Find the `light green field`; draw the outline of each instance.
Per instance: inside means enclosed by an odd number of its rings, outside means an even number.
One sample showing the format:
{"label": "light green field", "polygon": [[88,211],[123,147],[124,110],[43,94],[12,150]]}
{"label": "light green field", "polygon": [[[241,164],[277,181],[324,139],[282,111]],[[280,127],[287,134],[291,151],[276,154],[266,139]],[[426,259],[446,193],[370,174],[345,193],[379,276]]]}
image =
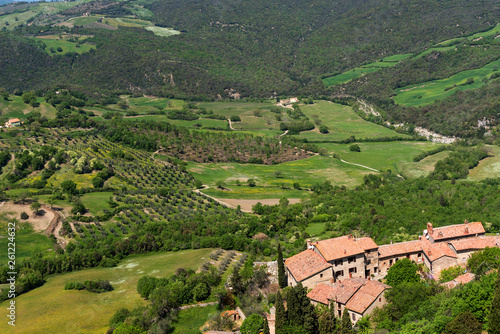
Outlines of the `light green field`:
{"label": "light green field", "polygon": [[[500,60],[496,60],[479,69],[463,71],[445,79],[431,81],[415,85],[404,87],[396,90],[397,95],[392,98],[396,103],[409,106],[423,106],[452,95],[458,90],[463,91],[478,88],[486,84],[482,79],[489,79],[489,76],[500,68]],[[470,84],[466,84],[467,79],[473,78],[474,82]]]}
{"label": "light green field", "polygon": [[404,54],[400,55],[394,55],[386,57],[380,61],[364,65],[358,68],[355,68],[341,74],[336,75],[331,77],[325,78],[321,81],[327,86],[337,85],[345,83],[355,78],[360,77],[365,74],[375,72],[381,69],[394,66],[399,62],[411,56],[413,54]]}
{"label": "light green field", "polygon": [[[289,188],[293,188],[293,183],[298,182],[302,188],[308,188],[318,182],[322,182],[327,179],[336,185],[355,186],[361,182],[363,176],[371,172],[360,167],[345,164],[338,160],[330,157],[318,156],[314,156],[309,158],[285,163],[277,165],[263,165],[228,163],[200,164],[202,163],[188,163],[188,169],[194,176],[205,184],[215,187],[216,181],[223,181],[231,191],[225,191],[219,196],[227,198],[233,198],[240,195],[244,198],[254,199],[262,196],[266,189],[255,189],[259,187],[271,187],[275,188],[283,184]],[[245,185],[249,178],[254,179],[258,187],[249,187]],[[277,170],[281,172],[280,178],[276,178],[274,174]],[[235,182],[238,180],[244,185],[238,187]]]}
{"label": "light green field", "polygon": [[482,37],[486,37],[500,34],[500,24],[497,24],[496,26],[491,29],[484,32],[477,33],[471,36],[467,37],[469,40],[473,40]]}
{"label": "light green field", "polygon": [[59,187],[62,182],[69,180],[74,181],[77,185],[77,189],[84,187],[92,188],[92,182],[91,182],[95,175],[93,174],[78,174],[74,173],[72,167],[64,167],[53,175],[47,180],[47,185],[54,187]]}
{"label": "light green field", "polygon": [[367,142],[355,143],[361,148],[361,152],[353,152],[348,149],[351,144],[332,144],[328,143],[316,145],[323,147],[331,154],[336,153],[338,156],[346,161],[363,165],[382,171],[390,169],[393,171],[405,172],[410,171],[420,163],[413,162],[413,158],[421,152],[430,150],[440,146],[440,144],[430,142],[404,141],[397,141],[393,142]]}
{"label": "light green field", "polygon": [[[138,280],[143,276],[148,275],[159,277],[166,277],[174,273],[176,269],[182,267],[196,269],[211,250],[203,249],[174,252],[163,252],[152,255],[131,257],[121,262],[119,266],[114,268],[84,270],[63,275],[50,276],[45,285],[16,298],[16,315],[18,320],[15,333],[45,334],[50,333],[105,333],[108,327],[108,321],[118,309],[123,307],[131,309],[147,304],[139,295],[136,289]],[[82,282],[86,280],[109,280],[115,291],[97,294],[86,291],[64,290],[65,283],[72,281]],[[11,334],[12,330],[5,320],[0,325],[0,332]],[[0,304],[0,308],[6,309],[8,301]]]}
{"label": "light green field", "polygon": [[258,186],[254,187],[248,187],[245,182],[242,186],[238,186],[232,185],[223,190],[213,187],[201,191],[207,195],[217,198],[232,199],[259,200],[270,199],[280,199],[284,197],[289,198],[306,198],[311,194],[306,190],[295,190],[292,188],[283,189],[279,187],[262,187]]}
{"label": "light green field", "polygon": [[114,194],[111,192],[96,192],[84,194],[81,198],[82,203],[88,208],[91,214],[95,216],[95,215],[102,214],[104,209],[111,210],[111,208],[108,203],[109,197]]}
{"label": "light green field", "polygon": [[168,28],[153,26],[149,26],[145,28],[145,29],[150,31],[154,33],[155,35],[163,37],[167,37],[180,34],[181,32],[176,30],[172,28]]}
{"label": "light green field", "polygon": [[310,236],[315,237],[316,237],[324,233],[325,231],[325,227],[326,223],[322,222],[318,222],[320,223],[309,223],[306,229],[305,230]]}
{"label": "light green field", "polygon": [[[41,40],[46,45],[45,52],[51,56],[60,55],[70,52],[75,52],[81,54],[89,51],[96,48],[96,45],[85,44],[87,43],[81,44],[78,48],[76,43],[70,42],[64,39],[45,39],[37,38],[37,40]],[[62,52],[58,52],[57,50],[58,46],[62,48]],[[56,52],[54,53],[50,52],[52,47]]]}
{"label": "light green field", "polygon": [[93,23],[97,22],[97,20],[102,16],[89,16],[87,17],[80,17],[69,19],[67,22],[72,24],[76,26],[84,26]]}
{"label": "light green field", "polygon": [[200,334],[200,327],[202,327],[210,316],[211,315],[219,312],[216,305],[211,305],[206,307],[198,307],[181,310],[178,314],[177,320],[173,324],[174,329],[172,334]]}
{"label": "light green field", "polygon": [[[20,13],[14,13],[0,16],[0,29],[5,28],[6,26],[7,30],[12,30],[17,26],[26,23],[26,21],[36,15],[36,12],[32,10],[30,10]],[[8,25],[5,23],[8,22]],[[16,22],[16,18],[18,19]]]}
{"label": "light green field", "polygon": [[440,46],[432,47],[430,48],[417,55],[415,58],[416,59],[420,58],[434,51],[442,52],[450,50],[455,48],[454,44],[450,46],[446,46],[438,47]]}
{"label": "light green field", "polygon": [[467,180],[474,181],[478,181],[483,180],[487,178],[491,178],[500,177],[500,147],[496,146],[488,145],[484,145],[490,152],[492,156],[485,159],[479,162],[478,166],[469,171],[469,175]]}
{"label": "light green field", "polygon": [[[25,223],[17,222],[16,225],[18,227],[15,238],[16,252],[16,262],[31,256],[35,253],[42,252],[46,252],[53,247],[51,240],[46,235],[35,233],[33,229],[29,223]],[[8,244],[12,241],[9,241],[7,233],[7,226],[6,221],[2,214],[2,222],[0,225],[2,228],[0,235],[0,258],[1,263],[7,264],[8,258]]]}
{"label": "light green field", "polygon": [[385,137],[391,137],[395,136],[404,138],[409,136],[397,133],[395,131],[362,119],[357,113],[353,111],[352,107],[333,103],[326,101],[318,101],[312,105],[301,106],[301,111],[313,121],[313,115],[317,115],[324,125],[328,126],[329,130],[329,134],[321,134],[317,127],[310,131],[301,132],[300,137],[306,138],[311,141],[339,141],[354,136],[358,139],[362,138]]}

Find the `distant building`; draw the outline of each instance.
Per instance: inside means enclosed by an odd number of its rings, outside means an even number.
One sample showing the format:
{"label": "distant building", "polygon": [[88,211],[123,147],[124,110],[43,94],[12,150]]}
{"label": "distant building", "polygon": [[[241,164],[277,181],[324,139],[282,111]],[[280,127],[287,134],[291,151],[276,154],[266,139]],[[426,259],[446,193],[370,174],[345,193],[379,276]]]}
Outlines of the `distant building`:
{"label": "distant building", "polygon": [[10,128],[8,127],[13,127],[20,126],[21,124],[21,123],[20,119],[16,118],[12,119],[10,119],[5,123],[5,127]]}
{"label": "distant building", "polygon": [[440,286],[442,286],[448,289],[452,289],[460,285],[468,283],[475,279],[475,275],[472,273],[466,273],[464,274],[459,276],[454,279],[454,280],[440,284]]}

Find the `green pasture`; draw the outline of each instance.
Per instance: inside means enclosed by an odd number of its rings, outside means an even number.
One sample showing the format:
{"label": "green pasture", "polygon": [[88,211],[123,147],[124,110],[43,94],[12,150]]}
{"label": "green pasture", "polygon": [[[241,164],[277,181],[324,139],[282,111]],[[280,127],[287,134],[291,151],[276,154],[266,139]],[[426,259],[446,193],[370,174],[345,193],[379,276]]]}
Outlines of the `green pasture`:
{"label": "green pasture", "polygon": [[145,28],[145,29],[150,31],[154,33],[155,35],[163,37],[167,37],[180,34],[181,32],[176,30],[172,28],[159,27],[155,26],[149,26]]}
{"label": "green pasture", "polygon": [[326,125],[329,129],[329,133],[325,134],[319,133],[318,126],[314,129],[309,131],[301,132],[300,136],[311,141],[339,141],[354,136],[358,139],[363,138],[385,137],[386,136],[391,137],[396,136],[405,138],[410,136],[397,133],[393,130],[384,127],[364,120],[349,106],[337,104],[327,101],[318,101],[311,105],[301,106],[302,112],[312,120],[316,114],[320,120],[322,125]]}
{"label": "green pasture", "polygon": [[483,32],[477,33],[471,36],[467,37],[469,40],[473,40],[482,37],[486,37],[490,36],[495,35],[495,36],[500,34],[500,23],[496,25],[491,29]]}
{"label": "green pasture", "polygon": [[399,171],[403,172],[406,177],[415,178],[423,176],[426,176],[433,171],[437,162],[444,159],[450,155],[450,151],[443,151],[433,155],[429,156],[425,158],[418,162],[413,162],[406,164],[402,164]]}
{"label": "green pasture", "polygon": [[97,22],[99,18],[103,17],[101,16],[89,16],[87,17],[82,17],[72,18],[67,21],[67,22],[72,24],[76,26],[84,26],[93,23]]}
{"label": "green pasture", "polygon": [[[28,10],[24,12],[18,13],[13,13],[5,15],[0,16],[0,29],[4,28],[5,26],[7,30],[12,30],[17,26],[23,24],[25,24],[27,20],[31,18],[37,14],[35,10],[31,8],[33,10]],[[17,22],[16,20],[17,17]]]}
{"label": "green pasture", "polygon": [[[461,91],[473,89],[483,86],[493,72],[497,71],[500,67],[500,60],[496,60],[478,69],[472,70],[462,71],[446,79],[436,80],[400,88],[396,90],[397,95],[392,98],[397,104],[401,104],[409,106],[423,106],[452,95],[457,91]],[[467,80],[473,79],[473,83],[467,84]]]}
{"label": "green pasture", "polygon": [[395,66],[399,62],[413,55],[410,53],[408,54],[394,55],[386,57],[380,61],[375,62],[364,65],[358,68],[355,68],[348,71],[331,77],[325,78],[321,81],[327,86],[337,85],[345,83],[368,73],[372,73],[384,68]]}
{"label": "green pasture", "polygon": [[393,171],[405,172],[412,169],[413,165],[417,165],[418,163],[413,162],[413,158],[420,153],[424,151],[428,151],[442,145],[426,141],[424,142],[414,141],[396,141],[392,142],[363,142],[355,143],[361,148],[361,152],[353,152],[348,149],[353,144],[334,144],[326,143],[317,145],[324,148],[331,154],[335,153],[341,158],[346,161],[363,165],[382,171],[390,169]]}
{"label": "green pasture", "polygon": [[488,178],[500,177],[500,147],[491,145],[485,145],[485,149],[489,150],[491,156],[486,158],[479,162],[478,166],[470,170],[467,180],[474,181],[479,181]]}
{"label": "green pasture", "polygon": [[[51,56],[68,53],[69,52],[75,52],[81,54],[89,51],[97,47],[94,45],[84,43],[77,47],[78,44],[68,41],[64,39],[46,39],[36,38],[46,44],[45,52]],[[59,46],[62,50],[62,52],[58,52],[57,49]],[[55,52],[50,52],[52,47]]]}
{"label": "green pasture", "polygon": [[[42,252],[46,252],[53,247],[51,240],[46,235],[37,233],[33,229],[29,223],[16,221],[17,230],[15,237],[15,244],[16,262],[31,256],[36,253]],[[7,232],[8,222],[15,220],[7,219],[2,213],[0,226],[2,227],[0,234],[0,262],[7,265],[8,257],[8,244],[12,241],[9,241]]]}
{"label": "green pasture", "polygon": [[[189,162],[187,167],[193,176],[209,186],[214,187],[217,181],[223,181],[231,191],[224,191],[225,197],[230,196],[235,193],[243,195],[246,198],[256,198],[252,195],[256,193],[258,197],[262,196],[262,189],[254,189],[258,187],[270,187],[277,188],[283,185],[289,188],[293,188],[293,183],[298,182],[302,188],[308,188],[318,182],[322,182],[328,180],[337,185],[353,186],[358,185],[361,181],[363,176],[372,172],[357,166],[347,165],[336,159],[324,156],[314,156],[309,158],[275,165],[240,164],[234,163],[220,163],[206,164]],[[248,179],[254,179],[256,183],[257,187],[248,187],[246,183]],[[278,178],[274,175],[277,170],[281,173]],[[237,180],[243,185],[237,187]]]}
{"label": "green pasture", "polygon": [[139,1],[135,1],[131,3],[133,4],[133,6],[129,8],[133,13],[139,17],[145,18],[149,18],[153,16],[154,14],[154,13],[140,5],[135,3],[139,3]]}
{"label": "green pasture", "polygon": [[85,194],[81,197],[81,201],[90,212],[93,216],[100,214],[102,214],[104,209],[111,210],[111,208],[108,203],[110,196],[114,196],[112,192],[94,192]]}
{"label": "green pasture", "polygon": [[306,229],[305,230],[310,236],[315,237],[322,235],[325,231],[326,225],[327,224],[323,222],[319,222],[317,223],[309,223]]}
{"label": "green pasture", "polygon": [[259,200],[272,199],[279,199],[284,197],[289,198],[307,198],[310,194],[308,190],[296,190],[292,188],[288,188],[284,189],[277,186],[261,186],[249,187],[245,182],[240,186],[233,185],[221,190],[214,186],[202,191],[205,194],[216,198],[233,199]]}
{"label": "green pasture", "polygon": [[432,47],[426,50],[415,56],[415,59],[417,59],[429,54],[434,51],[442,52],[450,50],[455,48],[455,45],[450,45],[452,46],[444,46],[438,47],[440,46]]}
{"label": "green pasture", "polygon": [[92,179],[95,177],[95,173],[89,174],[78,174],[74,172],[72,167],[63,167],[53,175],[47,180],[47,185],[54,187],[60,187],[61,183],[65,181],[70,180],[77,184],[77,189],[84,187],[91,188],[93,187],[92,183]]}
{"label": "green pasture", "polygon": [[197,307],[185,309],[180,311],[177,318],[172,325],[174,328],[172,334],[200,334],[200,329],[213,313],[214,314],[221,312],[217,310],[217,305],[211,305],[204,307]]}
{"label": "green pasture", "polygon": [[[165,115],[144,115],[142,116],[137,116],[127,117],[124,119],[128,121],[141,120],[156,121],[163,122],[167,122],[177,126],[189,128],[193,129],[204,128],[213,128],[228,129],[228,122],[223,120],[209,119],[202,118],[195,120],[184,120],[170,119]],[[198,124],[202,127],[194,126]]]}
{"label": "green pasture", "polygon": [[[106,332],[109,320],[117,310],[124,307],[130,309],[146,305],[146,301],[141,298],[136,290],[138,280],[143,276],[149,275],[159,277],[167,277],[175,272],[179,267],[197,269],[211,251],[206,249],[199,249],[174,252],[162,252],[151,255],[130,257],[122,261],[116,268],[94,269],[84,270],[61,275],[55,275],[48,277],[45,285],[20,296],[16,297],[17,313],[17,319],[16,328],[19,333],[97,333],[101,334]],[[65,282],[85,281],[86,280],[109,280],[114,289],[113,291],[99,294],[86,291],[64,290]],[[0,332],[11,332],[11,328],[3,321],[0,325]],[[1,309],[7,308],[8,301],[0,304]]]}

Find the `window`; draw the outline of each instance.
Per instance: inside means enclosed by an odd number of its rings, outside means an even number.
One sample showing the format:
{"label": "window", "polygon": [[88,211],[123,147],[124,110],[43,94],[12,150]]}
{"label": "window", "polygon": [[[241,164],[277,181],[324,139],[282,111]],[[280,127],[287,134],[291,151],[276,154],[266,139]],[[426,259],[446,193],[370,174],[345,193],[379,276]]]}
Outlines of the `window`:
{"label": "window", "polygon": [[348,259],[348,263],[356,262],[356,261],[355,257],[349,257]]}
{"label": "window", "polygon": [[356,319],[354,312],[352,315],[352,320],[355,321]]}
{"label": "window", "polygon": [[374,267],[374,273],[377,273],[378,268],[376,267]]}
{"label": "window", "polygon": [[389,259],[389,267],[392,266],[393,262],[392,258],[390,261]]}
{"label": "window", "polygon": [[343,264],[343,263],[342,259],[338,260],[335,260],[334,262],[335,266],[338,266]]}
{"label": "window", "polygon": [[349,269],[349,274],[356,273],[357,273],[357,268],[355,267]]}
{"label": "window", "polygon": [[322,272],[320,275],[320,278],[324,277],[323,276]]}
{"label": "window", "polygon": [[383,301],[382,300],[380,296],[379,298],[379,302]]}
{"label": "window", "polygon": [[337,271],[335,275],[336,279],[337,278],[340,276],[344,276],[344,271],[342,270],[338,271]]}
{"label": "window", "polygon": [[366,262],[367,265],[370,265],[371,263],[371,259],[368,259]]}

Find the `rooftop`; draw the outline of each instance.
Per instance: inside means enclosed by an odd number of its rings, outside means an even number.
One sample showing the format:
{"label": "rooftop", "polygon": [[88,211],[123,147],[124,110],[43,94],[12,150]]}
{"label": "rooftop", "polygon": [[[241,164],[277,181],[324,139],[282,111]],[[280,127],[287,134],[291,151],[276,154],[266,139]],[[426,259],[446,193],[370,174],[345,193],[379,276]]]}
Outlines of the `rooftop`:
{"label": "rooftop", "polygon": [[346,304],[356,292],[366,281],[364,278],[351,278],[340,281],[333,285],[334,290],[331,296],[333,301],[339,302],[343,304]]}
{"label": "rooftop", "polygon": [[289,258],[285,261],[285,265],[292,274],[297,281],[301,281],[309,277],[330,267],[330,264],[325,261],[322,257],[317,254],[312,250],[306,250],[302,252]]}
{"label": "rooftop", "polygon": [[366,251],[367,250],[377,249],[379,247],[371,238],[367,237],[364,237],[355,239],[354,240],[356,243],[357,244]]}
{"label": "rooftop", "polygon": [[319,284],[307,294],[307,297],[312,300],[319,302],[325,305],[329,305],[330,301],[333,297],[333,294],[335,290],[333,287],[325,284]]}
{"label": "rooftop", "polygon": [[465,236],[473,236],[479,234],[486,233],[481,222],[474,222],[470,223],[466,222],[466,223],[441,227],[433,228],[431,233],[429,230],[428,232],[434,240],[438,241],[444,239],[460,237]]}
{"label": "rooftop", "polygon": [[456,251],[473,250],[478,250],[483,249],[487,247],[500,247],[500,236],[482,236],[484,237],[471,238],[463,239],[449,242],[453,247]]}
{"label": "rooftop", "polygon": [[422,246],[424,254],[425,254],[430,261],[434,261],[444,256],[452,257],[453,258],[457,258],[457,255],[451,250],[447,244],[448,243],[430,243],[426,238],[422,238],[421,243],[422,241]]}
{"label": "rooftop", "polygon": [[391,288],[387,285],[376,281],[367,280],[348,302],[346,306],[348,309],[358,313],[363,314],[366,310],[372,303],[376,301],[377,297],[386,289]]}
{"label": "rooftop", "polygon": [[365,250],[362,245],[368,244],[368,242],[362,241],[361,243],[355,242],[355,239],[350,235],[319,241],[311,244],[316,247],[322,255],[327,261],[330,261],[347,257],[359,254],[363,254]]}
{"label": "rooftop", "polygon": [[471,282],[475,277],[476,276],[472,273],[466,273],[462,275],[457,277],[453,280],[448,282],[443,283],[440,285],[446,288],[451,289],[452,289],[461,284],[465,284]]}
{"label": "rooftop", "polygon": [[422,251],[422,242],[419,240],[410,241],[406,242],[391,244],[379,246],[378,250],[381,258],[411,253],[418,252]]}

